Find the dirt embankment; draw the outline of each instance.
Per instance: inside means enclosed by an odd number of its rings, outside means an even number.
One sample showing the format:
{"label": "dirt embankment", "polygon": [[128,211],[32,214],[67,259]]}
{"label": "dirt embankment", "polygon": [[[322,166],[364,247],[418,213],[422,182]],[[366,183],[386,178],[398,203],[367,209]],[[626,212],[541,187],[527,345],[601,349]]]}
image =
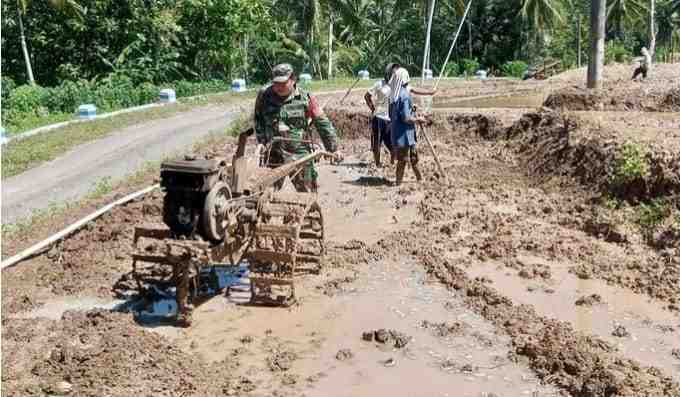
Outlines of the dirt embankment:
{"label": "dirt embankment", "polygon": [[628,111],[634,110],[675,112],[680,111],[680,87],[676,85],[680,77],[680,64],[661,64],[654,65],[647,79],[643,81],[630,81],[634,67],[627,65],[613,65],[605,67],[603,86],[600,90],[589,90],[585,88],[584,78],[586,70],[580,69],[567,72],[550,79],[551,83],[565,86],[553,92],[546,100],[544,106],[555,109],[570,110],[613,111],[617,110]]}

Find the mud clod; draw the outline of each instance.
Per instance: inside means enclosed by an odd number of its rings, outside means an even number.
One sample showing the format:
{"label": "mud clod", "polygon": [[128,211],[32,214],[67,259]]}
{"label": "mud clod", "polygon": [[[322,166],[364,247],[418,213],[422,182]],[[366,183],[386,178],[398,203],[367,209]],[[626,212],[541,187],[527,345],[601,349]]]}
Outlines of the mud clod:
{"label": "mud clod", "polygon": [[350,359],[354,356],[352,351],[349,349],[342,349],[338,351],[336,355],[336,359],[339,361],[345,361]]}
{"label": "mud clod", "polygon": [[612,330],[612,335],[617,337],[621,337],[621,338],[630,336],[630,332],[622,325],[616,325],[613,331]]}
{"label": "mud clod", "polygon": [[680,360],[680,348],[674,348],[673,350],[672,348],[671,354],[673,357],[679,360]]}
{"label": "mud clod", "polygon": [[467,323],[461,322],[454,322],[448,323],[444,322],[438,323],[429,322],[428,320],[423,320],[420,325],[422,329],[428,329],[432,331],[435,335],[439,337],[460,336],[464,334],[470,327]]}
{"label": "mud clod", "polygon": [[292,366],[293,362],[297,359],[297,355],[295,353],[288,351],[278,351],[274,353],[274,354],[267,358],[267,363],[270,370],[274,372],[282,371],[283,372],[288,371]]}
{"label": "mud clod", "polygon": [[592,294],[587,296],[583,296],[577,299],[575,303],[576,306],[586,306],[590,307],[595,305],[604,303],[602,297],[598,294]]}
{"label": "mud clod", "polygon": [[365,341],[375,341],[384,345],[393,347],[399,349],[406,347],[412,338],[405,334],[398,331],[394,330],[379,329],[371,332],[364,332],[362,335],[362,339]]}

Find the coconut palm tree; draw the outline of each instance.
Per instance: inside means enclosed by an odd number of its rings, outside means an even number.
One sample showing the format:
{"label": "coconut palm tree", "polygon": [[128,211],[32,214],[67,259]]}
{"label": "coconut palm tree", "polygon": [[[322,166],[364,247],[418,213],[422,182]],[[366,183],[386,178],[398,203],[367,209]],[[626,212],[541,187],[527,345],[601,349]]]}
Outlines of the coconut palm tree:
{"label": "coconut palm tree", "polygon": [[545,39],[546,34],[559,23],[564,22],[564,5],[562,0],[522,0],[519,14],[524,22],[531,28],[535,36],[536,44],[540,48]]}
{"label": "coconut palm tree", "polygon": [[[26,65],[29,84],[35,85],[35,82],[27,46],[23,22],[23,19],[26,15],[27,9],[30,4],[31,0],[17,0],[17,14],[20,36],[21,45]],[[49,0],[49,4],[56,9],[67,13],[70,15],[81,19],[83,14],[83,8],[74,0]]]}
{"label": "coconut palm tree", "polygon": [[644,20],[644,18],[648,11],[646,6],[643,0],[612,0],[607,6],[607,21],[614,31],[616,38],[623,39],[625,25],[631,26],[636,22]]}

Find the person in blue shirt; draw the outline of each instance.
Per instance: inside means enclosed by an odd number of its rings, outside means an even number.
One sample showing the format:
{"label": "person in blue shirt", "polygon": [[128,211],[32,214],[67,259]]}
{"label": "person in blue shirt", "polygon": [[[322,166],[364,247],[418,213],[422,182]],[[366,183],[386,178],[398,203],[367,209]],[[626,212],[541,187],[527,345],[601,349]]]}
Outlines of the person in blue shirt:
{"label": "person in blue shirt", "polygon": [[390,81],[390,102],[389,111],[391,123],[391,139],[397,162],[396,175],[396,185],[398,186],[402,184],[407,160],[409,162],[416,178],[419,183],[422,179],[422,176],[417,166],[418,160],[418,156],[416,148],[416,123],[425,122],[424,118],[415,114],[412,97],[408,86],[410,79],[408,72],[405,68],[400,67],[394,71],[393,75]]}

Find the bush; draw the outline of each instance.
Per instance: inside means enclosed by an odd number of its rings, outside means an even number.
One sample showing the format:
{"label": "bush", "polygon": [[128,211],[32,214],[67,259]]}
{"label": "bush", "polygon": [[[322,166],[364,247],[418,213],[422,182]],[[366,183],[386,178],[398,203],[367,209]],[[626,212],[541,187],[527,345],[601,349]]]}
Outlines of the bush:
{"label": "bush", "polygon": [[648,203],[643,203],[638,206],[636,223],[637,223],[645,233],[651,233],[670,215],[671,207],[665,199],[661,198],[657,198]]}
{"label": "bush", "polygon": [[616,186],[622,186],[644,178],[647,175],[649,166],[645,158],[645,152],[639,145],[628,142],[624,144],[615,161],[613,173],[611,182]]}
{"label": "bush", "polygon": [[461,67],[462,71],[466,73],[468,77],[470,76],[474,76],[475,72],[480,69],[480,64],[477,60],[476,58],[472,59],[463,59],[461,63]]}
{"label": "bush", "polygon": [[50,112],[74,113],[79,105],[86,103],[93,103],[95,98],[91,84],[83,79],[78,81],[69,81],[63,82],[60,86],[54,87],[49,89],[49,94],[45,100],[45,104]]}
{"label": "bush", "polygon": [[45,103],[49,93],[47,89],[39,86],[23,85],[13,90],[9,95],[7,109],[19,113],[37,113],[41,111],[41,108],[45,108]]}
{"label": "bush", "polygon": [[456,77],[460,75],[461,73],[461,69],[457,63],[449,63],[446,67],[446,76],[449,77]]}
{"label": "bush", "polygon": [[1,81],[1,90],[2,108],[4,109],[7,105],[6,101],[9,99],[10,93],[16,88],[16,84],[11,78],[6,76],[2,76]]}
{"label": "bush", "polygon": [[631,52],[627,49],[623,43],[616,41],[612,41],[607,44],[605,50],[605,64],[618,63],[627,63],[631,61],[633,57]]}
{"label": "bush", "polygon": [[525,62],[521,61],[509,61],[502,65],[501,69],[503,76],[519,78],[523,77],[528,68],[528,66]]}
{"label": "bush", "polygon": [[[64,81],[59,86],[47,88],[26,85],[15,88],[12,79],[2,77],[2,123],[15,134],[29,128],[34,128],[57,119],[62,120],[66,114],[73,115],[81,104],[94,103],[100,113],[156,102],[161,88],[174,88],[178,97],[187,97],[230,90],[230,82],[222,80],[211,80],[194,82],[188,81],[180,81],[162,86],[146,83],[135,86],[130,78],[121,74],[112,74],[95,83],[84,80]],[[41,117],[46,123],[40,122]]]}

